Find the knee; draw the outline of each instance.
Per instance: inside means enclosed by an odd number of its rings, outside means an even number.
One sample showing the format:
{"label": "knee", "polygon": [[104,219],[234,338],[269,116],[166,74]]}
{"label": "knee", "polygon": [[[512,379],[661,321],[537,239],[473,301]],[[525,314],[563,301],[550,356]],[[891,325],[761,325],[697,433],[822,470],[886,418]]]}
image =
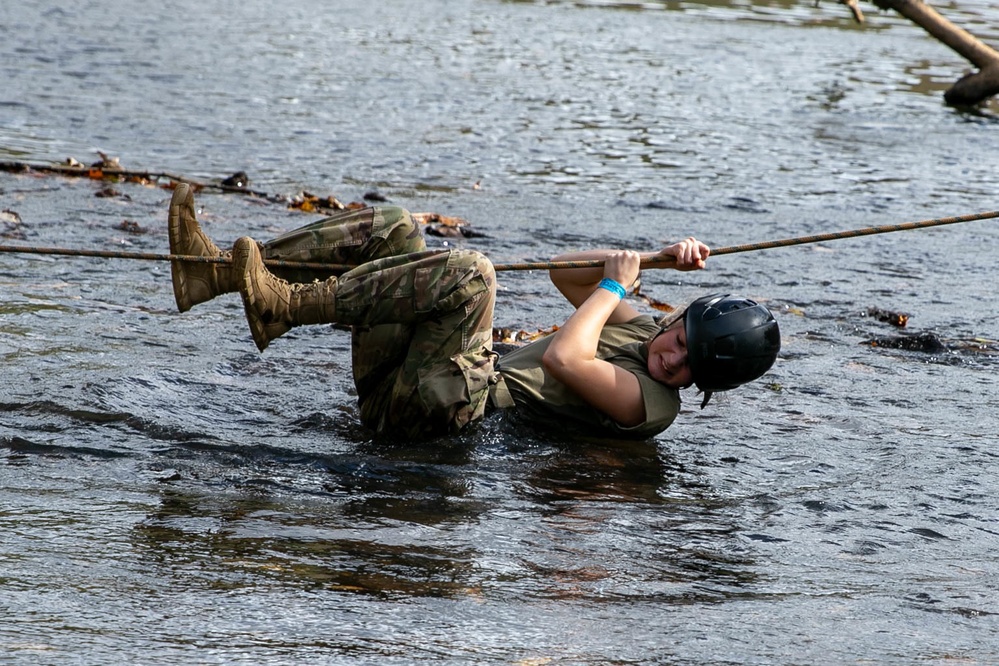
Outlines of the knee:
{"label": "knee", "polygon": [[476,260],[476,270],[485,280],[491,291],[495,292],[496,288],[496,276],[495,269],[491,261],[484,255],[475,250]]}
{"label": "knee", "polygon": [[462,268],[466,271],[465,281],[471,288],[468,295],[480,301],[485,305],[491,307],[495,301],[497,286],[495,270],[491,261],[484,255],[477,251],[471,250],[458,250],[454,252],[459,255]]}
{"label": "knee", "polygon": [[397,253],[422,251],[426,247],[424,238],[419,225],[408,210],[397,206],[384,206],[374,208],[373,234],[383,237]]}
{"label": "knee", "polygon": [[486,284],[492,289],[494,289],[496,280],[494,267],[491,261],[483,254],[474,250],[454,250],[453,253],[456,262],[475,276],[481,277]]}

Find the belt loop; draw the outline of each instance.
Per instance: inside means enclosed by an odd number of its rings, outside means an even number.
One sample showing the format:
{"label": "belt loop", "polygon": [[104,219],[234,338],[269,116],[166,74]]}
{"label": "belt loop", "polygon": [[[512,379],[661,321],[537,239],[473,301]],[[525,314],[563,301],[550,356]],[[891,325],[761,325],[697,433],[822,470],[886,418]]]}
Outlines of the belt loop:
{"label": "belt loop", "polygon": [[499,409],[506,409],[514,407],[515,403],[503,377],[501,373],[496,371],[490,379],[489,398],[493,406]]}

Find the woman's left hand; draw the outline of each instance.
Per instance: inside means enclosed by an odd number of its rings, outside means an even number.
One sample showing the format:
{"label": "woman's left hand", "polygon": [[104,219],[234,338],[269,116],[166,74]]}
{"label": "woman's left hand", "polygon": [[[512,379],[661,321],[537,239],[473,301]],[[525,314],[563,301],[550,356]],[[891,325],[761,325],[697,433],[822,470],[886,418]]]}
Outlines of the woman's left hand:
{"label": "woman's left hand", "polygon": [[640,271],[641,256],[638,252],[627,250],[622,251],[613,251],[608,253],[604,261],[604,277],[612,279],[628,289],[638,279]]}

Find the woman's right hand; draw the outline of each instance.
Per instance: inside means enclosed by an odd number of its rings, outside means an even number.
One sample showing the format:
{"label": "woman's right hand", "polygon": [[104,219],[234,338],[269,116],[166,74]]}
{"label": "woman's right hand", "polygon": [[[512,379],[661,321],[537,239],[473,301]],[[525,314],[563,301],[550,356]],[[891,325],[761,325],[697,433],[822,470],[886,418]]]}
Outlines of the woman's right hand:
{"label": "woman's right hand", "polygon": [[705,244],[691,237],[668,246],[659,252],[659,256],[670,256],[675,258],[676,262],[675,269],[682,271],[688,271],[704,269],[711,249]]}

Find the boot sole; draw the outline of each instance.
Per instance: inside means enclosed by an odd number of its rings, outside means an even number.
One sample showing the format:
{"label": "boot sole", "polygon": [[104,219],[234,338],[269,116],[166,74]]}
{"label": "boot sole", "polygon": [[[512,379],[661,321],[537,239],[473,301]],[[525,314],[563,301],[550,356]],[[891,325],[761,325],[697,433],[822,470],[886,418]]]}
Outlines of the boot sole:
{"label": "boot sole", "polygon": [[[177,254],[181,243],[182,213],[182,208],[186,206],[193,207],[193,196],[189,184],[181,183],[176,186],[170,202],[168,217],[168,231],[170,250],[172,254]],[[187,290],[185,269],[182,262],[174,260],[171,264],[172,281],[176,304],[180,312],[186,312],[193,306]]]}
{"label": "boot sole", "polygon": [[240,282],[241,286],[240,293],[244,306],[247,321],[254,341],[261,353],[268,347],[270,340],[266,333],[264,324],[256,314],[255,308],[258,298],[247,268],[252,253],[257,250],[254,241],[244,242],[244,239],[238,239],[235,244],[233,250],[233,271],[240,276]]}

